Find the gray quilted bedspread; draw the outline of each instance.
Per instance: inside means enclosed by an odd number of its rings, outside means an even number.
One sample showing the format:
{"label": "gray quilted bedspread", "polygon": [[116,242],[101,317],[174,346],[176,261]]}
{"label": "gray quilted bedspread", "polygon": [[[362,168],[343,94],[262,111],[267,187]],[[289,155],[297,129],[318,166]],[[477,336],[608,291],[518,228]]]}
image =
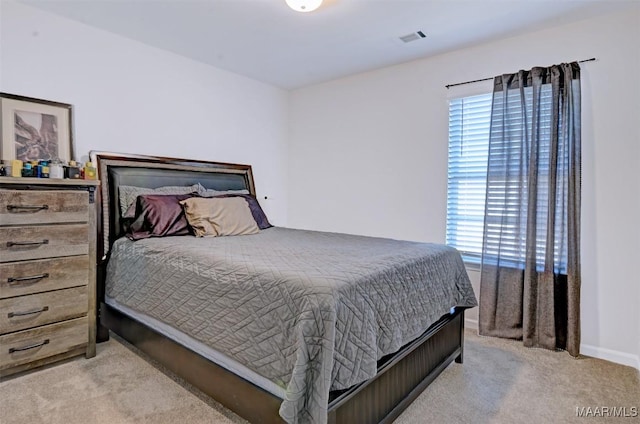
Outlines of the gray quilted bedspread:
{"label": "gray quilted bedspread", "polygon": [[395,351],[418,336],[454,306],[473,307],[477,303],[460,256],[456,250],[442,245],[281,228],[266,229],[255,235],[211,238],[198,238],[189,236],[147,239],[134,242],[122,238],[114,244],[108,266],[106,295],[129,307],[170,325],[234,359],[287,390],[279,413],[288,422],[326,423],[329,390],[346,388],[375,376],[377,359]]}

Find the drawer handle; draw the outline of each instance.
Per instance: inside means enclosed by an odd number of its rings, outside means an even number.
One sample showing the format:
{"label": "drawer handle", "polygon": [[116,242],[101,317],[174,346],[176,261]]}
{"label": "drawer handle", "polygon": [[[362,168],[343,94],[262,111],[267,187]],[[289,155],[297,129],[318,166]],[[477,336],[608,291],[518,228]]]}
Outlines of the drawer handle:
{"label": "drawer handle", "polygon": [[46,210],[50,207],[49,206],[45,204],[45,205],[7,205],[7,210],[11,212],[18,212],[22,211],[27,212],[36,212],[42,210]]}
{"label": "drawer handle", "polygon": [[24,316],[36,314],[50,310],[48,306],[41,307],[43,308],[22,312],[12,312],[8,313],[8,318],[11,318],[20,316]]}
{"label": "drawer handle", "polygon": [[22,347],[11,348],[8,350],[9,354],[16,352],[24,351],[37,348],[45,345],[49,344],[50,340],[49,339],[45,339],[44,341],[30,345],[29,345]]}
{"label": "drawer handle", "polygon": [[50,241],[47,239],[40,241],[26,242],[28,241],[22,242],[13,242],[11,241],[6,243],[7,247],[20,246],[30,246],[45,245],[49,243],[49,242]]}
{"label": "drawer handle", "polygon": [[38,275],[23,277],[9,277],[6,281],[10,284],[14,284],[18,283],[31,281],[36,280],[41,280],[49,277],[49,273],[45,273],[43,274]]}

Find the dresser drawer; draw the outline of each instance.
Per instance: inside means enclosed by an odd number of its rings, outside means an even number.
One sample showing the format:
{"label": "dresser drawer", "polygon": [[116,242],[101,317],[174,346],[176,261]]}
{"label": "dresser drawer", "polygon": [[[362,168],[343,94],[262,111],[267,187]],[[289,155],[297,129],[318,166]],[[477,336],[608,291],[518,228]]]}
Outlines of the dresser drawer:
{"label": "dresser drawer", "polygon": [[89,250],[88,231],[88,224],[71,224],[67,225],[55,225],[12,227],[0,227],[0,262],[5,262],[66,256],[81,255],[87,255]]}
{"label": "dresser drawer", "polygon": [[87,317],[72,320],[40,327],[6,335],[0,337],[0,371],[9,368],[73,350],[87,345],[88,337],[88,326]]}
{"label": "dresser drawer", "polygon": [[62,258],[6,263],[0,265],[0,299],[78,286],[87,285],[89,277],[89,257],[85,255]]}
{"label": "dresser drawer", "polygon": [[31,190],[0,190],[0,225],[19,225],[78,222],[87,222],[89,217],[88,193],[83,191],[43,190],[39,191]]}
{"label": "dresser drawer", "polygon": [[0,334],[8,333],[85,315],[88,310],[88,298],[87,287],[72,288],[18,297],[9,298],[0,300]]}

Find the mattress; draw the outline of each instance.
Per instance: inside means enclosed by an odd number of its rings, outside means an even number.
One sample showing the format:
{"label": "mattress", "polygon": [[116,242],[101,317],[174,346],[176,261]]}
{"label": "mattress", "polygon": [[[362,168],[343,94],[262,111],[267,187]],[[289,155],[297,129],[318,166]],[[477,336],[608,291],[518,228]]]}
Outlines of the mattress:
{"label": "mattress", "polygon": [[270,381],[285,395],[279,414],[288,422],[325,422],[329,390],[349,388],[376,375],[378,359],[397,350],[417,337],[453,307],[471,307],[477,304],[459,253],[454,249],[441,245],[273,227],[254,235],[230,237],[198,238],[189,236],[148,239],[135,242],[123,238],[114,243],[107,269],[106,296],[121,305],[167,325],[229,358]]}

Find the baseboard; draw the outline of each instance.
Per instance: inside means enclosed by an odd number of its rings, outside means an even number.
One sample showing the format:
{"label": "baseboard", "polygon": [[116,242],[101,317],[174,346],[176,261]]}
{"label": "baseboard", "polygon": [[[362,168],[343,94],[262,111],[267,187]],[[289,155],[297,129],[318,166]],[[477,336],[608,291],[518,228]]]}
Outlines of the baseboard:
{"label": "baseboard", "polygon": [[[632,367],[640,370],[640,356],[608,349],[589,345],[581,344],[580,349],[580,353],[584,355]],[[467,318],[465,318],[465,328],[473,330],[478,330],[478,320]]]}
{"label": "baseboard", "polygon": [[478,320],[467,318],[465,318],[465,328],[475,330],[479,329],[478,328]]}
{"label": "baseboard", "polygon": [[580,353],[583,355],[605,360],[616,363],[632,367],[640,370],[640,356],[631,354],[590,345],[581,344],[580,349]]}

